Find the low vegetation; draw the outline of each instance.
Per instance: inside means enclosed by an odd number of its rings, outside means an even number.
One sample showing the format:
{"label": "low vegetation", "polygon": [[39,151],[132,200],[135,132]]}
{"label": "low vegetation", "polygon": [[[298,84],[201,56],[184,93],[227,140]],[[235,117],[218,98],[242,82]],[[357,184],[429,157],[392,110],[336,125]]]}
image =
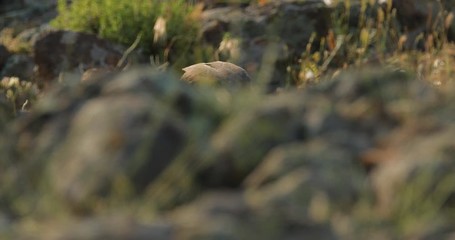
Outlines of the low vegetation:
{"label": "low vegetation", "polygon": [[58,28],[96,34],[103,38],[126,45],[131,45],[137,40],[139,40],[139,47],[162,63],[171,61],[181,67],[188,64],[194,53],[192,49],[198,40],[199,23],[197,21],[197,8],[186,0],[166,1],[161,1],[139,0],[135,1],[125,0],[96,0],[98,1],[84,0],[75,1],[69,5],[66,0],[58,0],[58,6],[59,16],[53,21],[52,25]]}
{"label": "low vegetation", "polygon": [[[189,222],[197,222],[195,237],[174,239],[199,239],[197,234],[218,239],[212,227],[229,237],[234,228],[249,238],[257,232],[266,239],[282,239],[288,232],[309,230],[339,235],[343,239],[361,239],[373,237],[380,239],[414,239],[438,237],[453,230],[455,185],[451,172],[454,153],[450,133],[455,130],[449,118],[454,114],[451,102],[455,95],[441,92],[453,80],[455,45],[447,40],[448,28],[436,24],[412,39],[400,22],[390,0],[380,4],[373,0],[345,1],[333,1],[330,27],[325,35],[313,34],[303,52],[294,53],[286,62],[286,83],[271,94],[252,88],[233,94],[223,89],[189,86],[163,71],[130,72],[108,79],[57,88],[51,93],[41,93],[34,84],[12,77],[4,78],[0,84],[0,131],[44,94],[49,99],[32,114],[31,121],[18,121],[17,127],[0,136],[0,159],[0,178],[9,184],[0,185],[0,194],[7,193],[0,201],[0,237],[32,236],[43,231],[40,219],[65,219],[71,230],[48,225],[65,236],[80,232],[71,228],[82,217],[93,218],[124,214],[148,223],[155,221],[164,211],[180,210],[181,204],[192,204],[197,197],[219,188],[232,190],[246,201],[226,210],[211,202],[201,204],[188,219],[179,219],[179,211],[169,213],[169,221],[184,229]],[[58,0],[58,16],[51,24],[57,28],[96,34],[101,37],[140,50],[155,65],[168,64],[175,71],[193,63],[219,60],[219,52],[200,37],[202,5],[190,0],[73,0]],[[3,215],[5,219],[28,219],[2,233]],[[263,5],[274,0],[235,1]],[[270,71],[259,69],[256,76],[267,75]],[[439,18],[445,20],[451,16],[445,11]],[[389,164],[403,160],[395,169]],[[436,139],[433,146],[427,138]],[[421,146],[432,146],[425,152]],[[207,216],[201,213],[207,205]],[[233,37],[228,32],[223,39]],[[28,150],[36,155],[28,156]]]}

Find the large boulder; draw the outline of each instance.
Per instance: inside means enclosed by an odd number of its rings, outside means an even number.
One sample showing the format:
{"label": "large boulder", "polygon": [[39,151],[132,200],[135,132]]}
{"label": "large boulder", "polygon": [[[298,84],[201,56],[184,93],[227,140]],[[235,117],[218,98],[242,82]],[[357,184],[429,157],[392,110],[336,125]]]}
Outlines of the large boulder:
{"label": "large boulder", "polygon": [[259,101],[250,96],[252,100],[249,106],[244,106],[223,123],[221,127],[214,133],[211,142],[212,153],[201,167],[199,174],[201,183],[210,186],[238,186],[250,172],[260,163],[270,150],[279,145],[290,142],[299,141],[315,138],[322,138],[335,145],[345,149],[355,155],[361,154],[374,146],[380,138],[415,117],[420,108],[436,102],[439,94],[428,83],[414,79],[410,76],[401,72],[383,72],[372,70],[364,70],[340,75],[334,79],[323,82],[319,86],[310,87],[304,91],[292,91],[264,97]]}
{"label": "large boulder", "polygon": [[[217,124],[219,110],[215,109],[216,101],[203,101],[205,95],[198,93],[188,85],[168,74],[144,69],[121,74],[117,77],[107,76],[103,79],[79,85],[62,85],[52,90],[41,100],[27,117],[19,120],[15,126],[16,136],[10,138],[10,145],[2,147],[9,148],[7,158],[16,160],[14,165],[22,169],[20,174],[15,173],[10,177],[9,194],[31,194],[36,191],[50,191],[74,210],[79,212],[92,211],[96,203],[112,196],[128,199],[142,194],[164,169],[176,159],[189,160],[200,152],[199,147],[203,147],[204,136]],[[197,119],[204,119],[205,123],[202,127]],[[43,183],[51,188],[38,188]],[[5,171],[13,171],[13,167],[9,166]]]}
{"label": "large boulder", "polygon": [[0,0],[0,13],[3,13],[9,11],[18,9],[25,6],[25,1],[23,0]]}
{"label": "large boulder", "polygon": [[[232,93],[223,89],[194,87],[166,73],[145,69],[101,76],[75,85],[61,84],[49,91],[26,117],[18,119],[0,139],[0,178],[4,184],[0,185],[0,212],[4,212],[7,219],[19,219],[23,216],[42,216],[51,219],[56,209],[75,223],[75,229],[63,227],[57,236],[82,236],[88,225],[100,226],[99,230],[89,231],[91,235],[113,237],[117,234],[128,237],[141,236],[141,228],[152,236],[168,238],[249,239],[259,235],[262,239],[300,239],[308,236],[320,239],[336,239],[341,236],[354,240],[369,230],[384,236],[406,236],[391,223],[402,223],[399,214],[406,199],[400,202],[390,192],[406,191],[407,181],[415,179],[425,169],[436,176],[421,193],[442,193],[444,209],[453,206],[453,191],[449,174],[452,168],[450,138],[452,133],[453,97],[451,93],[438,91],[429,84],[399,71],[362,70],[345,73],[302,90],[284,91],[269,96],[252,88]],[[116,221],[103,221],[93,215],[119,213],[131,213],[134,219],[153,219],[145,225],[125,222],[127,229],[116,229]],[[392,214],[379,215],[377,220],[363,221],[365,215],[370,217],[376,207],[380,210],[392,206]],[[426,236],[439,236],[442,224],[425,231]],[[405,167],[394,168],[386,162],[404,162]],[[231,189],[227,192],[205,193],[214,188]],[[154,220],[165,223],[164,227],[155,228]],[[417,134],[405,135],[417,125]],[[81,222],[73,216],[90,218]],[[434,192],[431,186],[442,186]],[[370,181],[374,191],[369,191]]]}

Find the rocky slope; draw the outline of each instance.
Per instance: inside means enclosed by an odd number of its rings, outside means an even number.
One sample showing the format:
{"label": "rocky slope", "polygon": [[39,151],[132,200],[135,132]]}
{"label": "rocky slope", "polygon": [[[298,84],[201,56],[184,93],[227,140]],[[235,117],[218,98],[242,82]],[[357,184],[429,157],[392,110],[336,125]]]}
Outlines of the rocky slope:
{"label": "rocky slope", "polygon": [[[15,41],[30,41],[34,47],[23,52],[0,47],[0,67],[4,76],[0,90],[0,239],[336,239],[452,239],[455,235],[454,200],[455,194],[453,141],[455,88],[450,81],[439,87],[414,74],[398,69],[372,67],[345,71],[300,89],[292,88],[275,89],[283,83],[281,68],[288,59],[303,50],[315,28],[324,35],[331,24],[316,20],[331,8],[315,0],[299,4],[292,1],[274,1],[268,4],[245,6],[218,6],[203,12],[205,41],[218,47],[222,46],[222,34],[227,31],[242,37],[242,41],[220,52],[252,73],[260,66],[265,47],[272,43],[278,50],[268,81],[252,76],[252,86],[231,91],[222,87],[190,85],[180,80],[178,74],[147,65],[111,70],[79,80],[86,67],[115,68],[125,48],[88,34],[53,30],[46,27],[47,15],[40,15],[30,34],[13,34]],[[0,11],[4,16],[21,11],[30,15],[28,1],[10,5],[0,1]],[[265,38],[267,25],[277,18],[283,39],[277,41]],[[397,1],[397,12],[422,11],[418,1]],[[2,21],[3,26],[20,28],[24,23],[19,16]],[[20,61],[21,78],[5,73],[15,61]],[[405,13],[399,23],[403,28],[416,29],[408,25]],[[26,62],[36,69],[28,74]],[[297,25],[289,24],[290,20],[308,23]],[[244,27],[236,32],[235,25]],[[45,6],[53,10],[53,3]]]}

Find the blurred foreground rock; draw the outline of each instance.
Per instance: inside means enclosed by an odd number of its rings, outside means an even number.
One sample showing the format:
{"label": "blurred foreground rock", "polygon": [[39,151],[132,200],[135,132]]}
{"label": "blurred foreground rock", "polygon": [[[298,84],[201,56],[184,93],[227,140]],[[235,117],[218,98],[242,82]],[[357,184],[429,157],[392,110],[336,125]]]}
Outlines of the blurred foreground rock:
{"label": "blurred foreground rock", "polygon": [[[91,239],[103,237],[142,239],[150,237],[157,239],[250,239],[258,236],[262,239],[357,239],[372,235],[393,238],[448,236],[455,231],[450,227],[453,217],[442,210],[453,206],[455,189],[451,175],[453,168],[452,144],[453,127],[451,121],[455,113],[451,103],[455,95],[448,84],[446,91],[439,91],[427,83],[402,72],[372,70],[352,71],[303,90],[286,91],[273,95],[266,95],[247,89],[234,93],[218,88],[191,86],[169,74],[149,69],[139,69],[112,75],[74,85],[64,84],[55,88],[39,101],[28,115],[15,121],[14,126],[0,136],[1,211],[14,229],[7,227],[3,235],[19,238],[28,234],[66,239],[76,236]],[[49,221],[41,221],[33,233],[26,223],[38,218],[52,219],[57,210],[71,227],[65,227]],[[102,216],[119,216],[107,221]],[[96,230],[88,225],[99,226]]]}
{"label": "blurred foreground rock", "polygon": [[[27,216],[31,218],[38,213],[51,216],[55,207],[69,216],[84,216],[89,219],[78,223],[76,228],[56,233],[56,239],[63,239],[67,236],[160,236],[156,239],[228,238],[239,239],[261,236],[265,239],[295,239],[312,236],[322,239],[355,238],[364,234],[354,227],[361,222],[362,215],[356,212],[363,201],[383,224],[400,220],[396,214],[406,201],[408,184],[417,184],[413,189],[423,196],[433,193],[438,197],[425,199],[435,209],[452,206],[455,188],[450,184],[452,135],[451,118],[455,112],[450,103],[453,98],[451,90],[440,92],[425,82],[416,80],[403,72],[353,71],[304,90],[284,92],[274,95],[256,95],[252,92],[242,101],[235,101],[243,92],[230,93],[218,88],[200,88],[188,85],[166,73],[141,69],[113,75],[100,76],[97,81],[89,81],[76,85],[66,84],[56,87],[37,103],[29,115],[15,121],[15,125],[0,138],[2,186],[0,192],[4,197],[0,208],[8,217]],[[125,232],[115,227],[115,223],[103,220],[99,229],[91,233],[84,226],[99,214],[112,214],[118,211],[135,212],[166,223],[156,231],[157,221],[147,221]],[[414,234],[435,236],[448,226],[442,222],[424,229],[411,228]],[[379,228],[373,223],[364,227],[391,236],[406,236],[403,231],[392,226]],[[335,219],[345,217],[353,226],[345,227]],[[216,191],[230,187],[229,193]],[[424,223],[432,220],[417,216]]]}
{"label": "blurred foreground rock", "polygon": [[[453,134],[455,88],[447,83],[442,91],[401,71],[370,69],[348,71],[314,86],[266,95],[252,88],[232,91],[219,87],[189,85],[170,74],[148,68],[128,70],[120,73],[110,70],[117,64],[123,50],[113,44],[90,35],[64,31],[37,30],[20,34],[24,42],[35,43],[35,60],[41,82],[51,81],[60,75],[62,82],[50,87],[30,109],[25,102],[37,88],[25,79],[4,78],[0,92],[0,238],[12,239],[292,239],[450,239],[455,236],[453,208],[455,201]],[[320,1],[268,1],[261,5],[207,9],[203,14],[205,41],[217,48],[220,56],[237,62],[250,72],[255,72],[264,58],[271,69],[257,84],[282,84],[289,58],[295,57],[306,51],[313,32],[319,37],[326,37],[330,23],[327,14],[332,10]],[[431,1],[401,1],[407,9],[397,9],[403,29],[430,32],[428,28],[420,29],[432,8],[426,8]],[[85,81],[68,81],[62,72],[81,72],[86,69],[110,69],[106,72],[88,71]],[[270,37],[269,31],[276,31],[282,40]],[[17,114],[23,105],[30,111],[25,114]],[[355,14],[348,22],[358,23]]]}
{"label": "blurred foreground rock", "polygon": [[[152,181],[175,159],[179,158],[191,144],[189,134],[198,135],[190,130],[195,118],[202,117],[206,112],[208,121],[204,128],[210,128],[210,122],[216,122],[216,118],[212,121],[211,111],[216,117],[216,111],[210,109],[211,103],[201,102],[204,96],[198,96],[190,86],[166,74],[150,70],[138,70],[113,77],[108,75],[103,79],[76,86],[67,85],[54,88],[46,97],[39,102],[29,117],[19,120],[16,127],[19,132],[18,138],[11,141],[18,154],[33,152],[34,154],[24,155],[22,162],[25,171],[33,171],[23,188],[36,186],[37,181],[49,181],[54,192],[71,204],[76,211],[84,211],[92,209],[92,204],[95,199],[118,194],[133,197],[137,193],[143,192]],[[125,192],[116,192],[115,184],[124,184],[132,188]],[[43,171],[50,173],[47,180],[42,178]],[[24,175],[17,175],[17,179],[23,179]],[[207,109],[201,108],[200,104],[206,105]]]}

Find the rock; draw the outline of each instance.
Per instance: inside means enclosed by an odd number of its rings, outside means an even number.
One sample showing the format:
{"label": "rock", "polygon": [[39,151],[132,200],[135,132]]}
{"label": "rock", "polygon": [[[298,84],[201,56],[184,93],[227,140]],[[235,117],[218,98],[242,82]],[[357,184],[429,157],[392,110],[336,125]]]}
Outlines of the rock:
{"label": "rock", "polygon": [[67,71],[73,71],[81,68],[94,67],[115,67],[121,58],[124,49],[105,40],[100,39],[93,35],[83,33],[79,33],[67,31],[55,31],[46,33],[37,40],[34,47],[34,58],[37,68],[37,80],[44,85],[48,84],[62,72]]}
{"label": "rock", "polygon": [[[340,209],[347,210],[352,207],[365,192],[365,187],[363,183],[366,178],[365,172],[355,160],[355,155],[338,146],[329,144],[323,139],[302,143],[295,143],[280,146],[271,151],[263,161],[249,176],[245,182],[245,186],[249,202],[260,209],[269,209],[279,215],[285,216],[284,219],[297,222],[311,222],[315,223],[327,220],[331,214],[328,209]],[[322,206],[317,205],[315,201],[321,201]]]}
{"label": "rock", "polygon": [[216,61],[217,62],[203,63],[196,64],[183,68],[184,73],[181,79],[190,83],[200,84],[205,85],[219,85],[233,90],[250,84],[251,83],[251,79],[247,72],[242,68],[231,63],[226,62]]}
{"label": "rock", "polygon": [[[455,186],[451,185],[447,182],[451,181],[450,173],[454,168],[454,164],[451,157],[452,150],[450,137],[454,132],[454,126],[441,127],[435,126],[431,127],[415,126],[407,126],[409,127],[398,130],[387,139],[388,144],[377,149],[385,154],[377,155],[379,164],[372,176],[374,188],[377,195],[380,208],[384,214],[390,214],[395,208],[400,207],[407,197],[408,191],[415,191],[414,194],[421,194],[419,201],[412,204],[420,205],[426,202],[429,204],[441,204],[432,206],[436,208],[447,206],[449,207],[455,205]],[[436,201],[428,196],[437,196],[442,197],[441,202]]]}
{"label": "rock", "polygon": [[[92,198],[94,194],[100,193],[110,188],[115,192],[115,186],[105,188],[119,171],[126,171],[133,178],[129,179],[133,192],[140,192],[153,180],[160,174],[163,169],[175,159],[182,150],[187,140],[183,123],[167,117],[162,118],[161,123],[157,120],[159,115],[149,115],[148,109],[152,108],[156,114],[167,115],[164,109],[159,110],[159,105],[151,98],[142,96],[138,97],[130,96],[117,96],[91,101],[84,105],[75,117],[66,141],[53,159],[55,161],[52,173],[56,186],[56,190],[75,205],[80,205]],[[141,144],[148,137],[155,136],[157,140]],[[148,123],[152,126],[158,123],[157,129],[147,127]]]}
{"label": "rock", "polygon": [[0,92],[0,130],[2,130],[2,134],[6,128],[8,123],[13,119],[14,115],[14,110],[13,108],[6,98],[6,96],[5,92],[1,91]]}
{"label": "rock", "polygon": [[10,53],[6,48],[6,47],[0,44],[0,72],[1,72],[8,59],[10,55]]}
{"label": "rock", "polygon": [[331,11],[326,4],[318,0],[313,0],[309,1],[274,1],[267,4],[263,7],[248,9],[253,16],[258,14],[263,17],[262,21],[269,21],[273,22],[272,28],[277,31],[276,33],[288,46],[291,50],[293,54],[299,55],[304,51],[305,51],[312,34],[316,33],[317,37],[325,37],[327,34],[331,24],[329,18]]}
{"label": "rock", "polygon": [[[11,188],[15,188],[14,192],[19,192],[30,187],[34,188],[39,182],[48,181],[52,190],[70,209],[80,213],[90,212],[94,207],[94,203],[113,195],[126,197],[141,196],[149,190],[150,186],[175,159],[189,160],[201,153],[208,134],[216,125],[219,117],[213,100],[208,101],[204,95],[167,73],[150,70],[130,70],[117,76],[107,76],[96,81],[90,81],[75,85],[63,84],[50,90],[36,105],[33,111],[26,117],[15,124],[16,137],[11,137],[9,143],[15,147],[4,146],[12,156],[17,154],[16,159],[22,159],[21,165],[24,175],[11,177]],[[190,144],[195,144],[192,152],[186,150]],[[18,154],[22,151],[33,152],[33,154]],[[18,188],[15,184],[20,182],[24,183]],[[44,172],[48,174],[45,178],[41,177]],[[201,119],[205,123],[200,127]],[[125,186],[119,189],[118,184]],[[24,174],[33,171],[30,175]]]}
{"label": "rock", "polygon": [[[169,77],[164,74],[155,74],[137,73],[122,75],[114,79],[103,87],[102,95],[85,103],[75,114],[66,139],[51,161],[54,161],[52,169],[56,190],[75,206],[82,207],[96,195],[106,191],[116,194],[115,186],[111,185],[113,180],[122,172],[128,176],[126,184],[131,187],[130,191],[140,193],[174,160],[178,157],[188,143],[187,125],[182,119],[174,116],[185,116],[187,109],[181,109],[180,104],[192,104],[178,101],[181,97],[183,101],[190,101],[189,91]],[[174,109],[167,107],[176,104]]]}
{"label": "rock", "polygon": [[252,170],[259,164],[271,149],[281,144],[313,138],[322,138],[334,145],[347,150],[354,155],[358,155],[374,146],[379,139],[403,124],[406,120],[414,118],[422,107],[430,105],[436,102],[439,94],[427,83],[415,80],[403,73],[397,72],[377,72],[370,70],[363,70],[355,73],[342,74],[334,79],[309,88],[302,92],[285,92],[277,95],[263,97],[259,103],[246,107],[235,114],[222,125],[212,137],[212,154],[200,174],[200,183],[215,186],[238,186],[248,174]]}
{"label": "rock", "polygon": [[[246,223],[251,213],[241,193],[235,192],[223,192],[213,192],[204,194],[189,204],[178,208],[173,211],[165,217],[175,225],[175,239],[243,239],[245,232],[241,230],[247,230],[242,223]],[[256,237],[261,236],[261,233],[256,232]]]}
{"label": "rock", "polygon": [[166,223],[154,223],[150,224],[141,222],[133,218],[126,216],[100,216],[98,217],[84,218],[77,220],[59,222],[39,223],[39,229],[32,231],[22,231],[14,238],[21,239],[37,239],[68,240],[85,239],[89,240],[102,239],[108,239],[119,240],[123,239],[142,240],[150,239],[163,240],[168,240],[172,239],[172,226]]}
{"label": "rock", "polygon": [[452,155],[453,148],[451,137],[455,129],[453,124],[446,126],[435,123],[434,116],[422,116],[418,123],[410,124],[405,127],[398,129],[385,139],[383,143],[375,149],[373,155],[378,163],[371,175],[372,188],[375,194],[375,212],[381,217],[391,222],[398,223],[406,228],[406,235],[412,235],[419,239],[448,238],[455,232],[451,223],[453,218],[449,213],[455,204],[455,190],[452,173],[455,167]]}
{"label": "rock", "polygon": [[0,18],[0,28],[13,28],[17,30],[24,29],[32,28],[49,22],[57,16],[56,0],[44,0],[40,1],[28,0],[3,0],[6,1],[4,6],[0,6],[0,14],[2,15]]}
{"label": "rock", "polygon": [[15,54],[11,56],[10,56],[4,66],[2,71],[1,72],[0,76],[13,77],[17,77],[22,80],[31,81],[33,77],[35,64],[32,58],[25,54]]}
{"label": "rock", "polygon": [[213,187],[230,186],[238,186],[252,169],[253,170],[271,148],[277,145],[291,141],[297,140],[303,136],[302,125],[300,121],[304,111],[304,102],[300,101],[298,93],[290,93],[281,95],[265,97],[261,102],[248,108],[243,109],[232,118],[227,120],[213,136],[211,142],[214,154],[206,164],[202,168],[200,175],[200,180],[201,184]]}
{"label": "rock", "polygon": [[328,225],[320,224],[311,224],[291,222],[285,216],[278,214],[272,214],[277,208],[255,208],[250,205],[241,192],[233,191],[218,191],[205,193],[191,203],[173,210],[170,214],[166,215],[165,219],[175,225],[175,235],[176,239],[254,239],[258,238],[267,240],[278,239],[300,239],[304,238],[327,239],[337,239],[333,230]]}
{"label": "rock", "polygon": [[36,27],[28,28],[24,30],[19,33],[14,37],[13,44],[23,46],[27,51],[31,51],[31,50],[35,45],[37,40],[43,35],[52,31],[53,31],[53,29],[50,25],[46,23],[47,24],[43,24]]}
{"label": "rock", "polygon": [[25,4],[24,0],[0,0],[0,13],[3,13],[8,11],[15,10],[21,8],[25,6]]}
{"label": "rock", "polygon": [[[339,75],[333,79],[308,89],[312,96],[308,99],[313,99],[314,105],[319,104],[322,109],[333,109],[333,113],[324,113],[329,116],[318,127],[308,127],[309,131],[318,130],[317,135],[324,136],[327,140],[347,148],[359,154],[374,146],[379,139],[404,124],[409,120],[415,118],[424,107],[438,103],[440,97],[438,91],[425,81],[417,80],[407,73],[398,71],[367,69],[352,71]],[[317,110],[312,110],[315,114],[314,119],[324,119]],[[330,101],[324,105],[322,101]],[[345,139],[352,139],[352,141],[345,141]],[[315,120],[310,119],[309,123]]]}

